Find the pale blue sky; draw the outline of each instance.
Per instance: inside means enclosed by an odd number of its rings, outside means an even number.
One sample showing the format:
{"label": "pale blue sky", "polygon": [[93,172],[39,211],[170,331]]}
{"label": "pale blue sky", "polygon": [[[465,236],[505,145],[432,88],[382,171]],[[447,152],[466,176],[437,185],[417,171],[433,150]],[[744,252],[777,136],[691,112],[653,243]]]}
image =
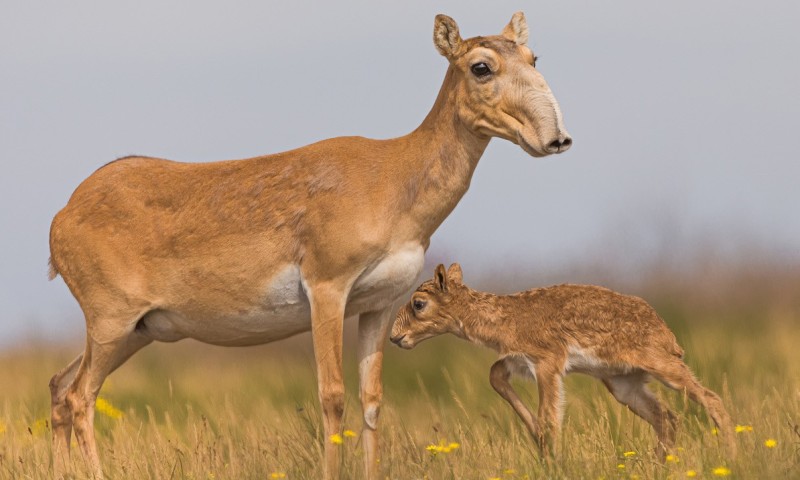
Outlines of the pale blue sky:
{"label": "pale blue sky", "polygon": [[434,100],[447,66],[430,41],[434,15],[443,12],[457,19],[463,36],[498,33],[516,10],[525,10],[539,65],[559,101],[575,146],[565,155],[535,160],[510,143],[494,139],[479,166],[469,193],[433,238],[429,258],[462,262],[472,276],[507,264],[516,269],[558,270],[598,256],[617,256],[634,268],[669,249],[687,254],[699,242],[731,251],[751,244],[796,262],[800,243],[800,170],[795,143],[800,107],[798,62],[800,4],[794,1],[552,2],[387,2],[143,1],[130,3],[79,1],[3,2],[0,18],[0,249],[0,344],[12,343],[28,332],[83,334],[83,319],[62,281],[46,282],[49,223],[80,181],[102,164],[127,154],[144,154],[186,161],[238,158],[289,149],[328,137],[353,134],[381,138],[403,135],[419,125]]}

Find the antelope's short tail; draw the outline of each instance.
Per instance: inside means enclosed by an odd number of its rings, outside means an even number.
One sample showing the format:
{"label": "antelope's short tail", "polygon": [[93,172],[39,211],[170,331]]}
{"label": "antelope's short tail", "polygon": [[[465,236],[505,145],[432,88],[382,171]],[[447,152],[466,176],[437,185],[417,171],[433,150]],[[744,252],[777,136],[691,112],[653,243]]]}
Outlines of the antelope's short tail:
{"label": "antelope's short tail", "polygon": [[60,273],[54,264],[52,256],[49,259],[48,264],[49,268],[48,277],[49,280],[53,280]]}

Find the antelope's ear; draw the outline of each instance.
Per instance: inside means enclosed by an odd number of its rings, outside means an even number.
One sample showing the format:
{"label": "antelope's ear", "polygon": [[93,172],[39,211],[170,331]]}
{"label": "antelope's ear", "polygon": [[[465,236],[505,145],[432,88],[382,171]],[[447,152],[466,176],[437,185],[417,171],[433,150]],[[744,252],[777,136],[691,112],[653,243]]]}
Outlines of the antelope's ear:
{"label": "antelope's ear", "polygon": [[461,284],[463,283],[463,274],[461,266],[457,263],[452,263],[448,269],[447,274],[450,281]]}
{"label": "antelope's ear", "polygon": [[457,24],[451,17],[442,14],[438,14],[435,19],[434,32],[433,36],[434,44],[439,52],[444,56],[450,60],[457,54],[462,42]]}
{"label": "antelope's ear", "polygon": [[512,17],[510,23],[502,30],[502,36],[514,42],[519,45],[525,45],[528,41],[528,28],[524,13],[520,11],[515,13]]}
{"label": "antelope's ear", "polygon": [[435,270],[434,279],[436,287],[443,292],[447,292],[448,275],[443,264],[439,264]]}

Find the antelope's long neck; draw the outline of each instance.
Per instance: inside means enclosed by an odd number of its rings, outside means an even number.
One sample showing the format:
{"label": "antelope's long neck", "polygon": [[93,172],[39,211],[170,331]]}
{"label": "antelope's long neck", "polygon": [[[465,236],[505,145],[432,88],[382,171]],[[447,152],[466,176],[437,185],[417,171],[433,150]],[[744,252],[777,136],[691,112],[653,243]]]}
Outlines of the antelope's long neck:
{"label": "antelope's long neck", "polygon": [[456,102],[457,73],[449,67],[442,86],[432,109],[419,127],[401,140],[405,142],[405,184],[401,185],[400,201],[404,211],[408,213],[411,221],[418,226],[427,240],[453,209],[466,192],[478,162],[491,137],[475,134],[461,122],[457,113],[458,106]]}

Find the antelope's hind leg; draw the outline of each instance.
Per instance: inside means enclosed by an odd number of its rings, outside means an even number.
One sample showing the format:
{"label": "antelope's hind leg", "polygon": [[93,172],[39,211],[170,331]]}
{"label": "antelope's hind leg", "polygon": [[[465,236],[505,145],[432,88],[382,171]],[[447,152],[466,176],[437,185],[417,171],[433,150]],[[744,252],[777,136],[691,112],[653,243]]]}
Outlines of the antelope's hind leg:
{"label": "antelope's hind leg", "polygon": [[668,387],[680,391],[685,391],[693,401],[703,406],[720,431],[729,450],[730,457],[736,457],[737,449],[734,432],[733,423],[719,396],[714,392],[706,388],[699,382],[686,364],[674,356],[660,363],[656,366],[648,369],[650,373]]}
{"label": "antelope's hind leg", "polygon": [[667,452],[674,447],[677,425],[677,419],[673,412],[666,408],[646,386],[650,379],[647,373],[640,371],[638,372],[605,378],[602,380],[604,384],[617,401],[628,407],[632,412],[651,424],[656,433],[658,441],[655,453],[664,461]]}
{"label": "antelope's hind leg", "polygon": [[[64,401],[68,409],[77,440],[93,478],[102,480],[103,474],[95,440],[93,425],[96,399],[105,378],[137,351],[153,341],[132,329],[123,335],[100,342],[94,339],[90,332],[87,336],[86,348],[75,373],[73,381],[65,388]],[[64,374],[63,379],[68,378]]]}
{"label": "antelope's hind leg", "polygon": [[51,378],[49,385],[51,396],[51,421],[53,448],[53,467],[56,478],[60,478],[65,474],[69,458],[69,454],[72,431],[72,414],[65,397],[68,386],[72,383],[83,357],[81,354]]}

